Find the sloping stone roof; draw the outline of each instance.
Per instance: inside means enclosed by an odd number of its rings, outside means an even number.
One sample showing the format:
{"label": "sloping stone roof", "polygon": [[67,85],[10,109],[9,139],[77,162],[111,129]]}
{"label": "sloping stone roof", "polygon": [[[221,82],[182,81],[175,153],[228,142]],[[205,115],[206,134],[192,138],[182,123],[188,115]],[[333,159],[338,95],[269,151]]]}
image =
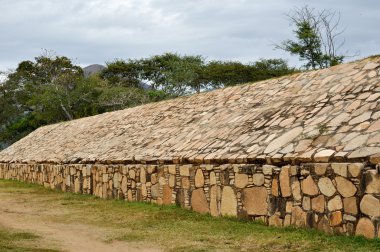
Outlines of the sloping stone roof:
{"label": "sloping stone roof", "polygon": [[0,153],[0,162],[52,162],[56,163],[85,162],[142,162],[146,161],[203,162],[292,162],[366,160],[378,162],[377,155],[380,151],[380,57],[373,57],[359,61],[321,70],[307,72],[270,80],[217,90],[146,105],[42,127]]}

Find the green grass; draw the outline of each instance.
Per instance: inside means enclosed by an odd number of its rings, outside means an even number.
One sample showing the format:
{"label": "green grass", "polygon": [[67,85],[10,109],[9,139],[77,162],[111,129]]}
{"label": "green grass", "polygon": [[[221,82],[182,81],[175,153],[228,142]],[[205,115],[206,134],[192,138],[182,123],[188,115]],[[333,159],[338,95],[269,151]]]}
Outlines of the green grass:
{"label": "green grass", "polygon": [[59,214],[48,215],[48,220],[59,223],[81,223],[111,230],[108,241],[118,240],[130,242],[140,242],[146,245],[163,248],[167,251],[217,251],[221,250],[234,251],[367,251],[380,251],[380,239],[368,240],[362,237],[333,236],[327,235],[315,230],[307,230],[290,227],[282,228],[268,227],[262,224],[233,218],[214,218],[208,215],[203,215],[174,206],[160,206],[152,204],[133,202],[128,202],[120,200],[105,200],[96,198],[92,196],[57,192],[35,185],[11,181],[0,180],[0,193],[6,192],[23,196],[25,201],[45,209],[56,209]]}
{"label": "green grass", "polygon": [[57,250],[53,250],[41,248],[41,245],[37,241],[41,238],[34,234],[27,232],[17,232],[13,230],[8,229],[4,227],[0,227],[0,251],[4,252],[8,251],[17,252],[52,252]]}

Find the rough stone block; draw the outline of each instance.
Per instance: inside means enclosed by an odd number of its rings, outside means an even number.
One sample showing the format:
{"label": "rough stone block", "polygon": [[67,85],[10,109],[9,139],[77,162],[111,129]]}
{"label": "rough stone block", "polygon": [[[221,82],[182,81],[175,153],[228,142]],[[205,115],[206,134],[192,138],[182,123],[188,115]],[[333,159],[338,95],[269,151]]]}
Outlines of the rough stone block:
{"label": "rough stone block", "polygon": [[264,187],[254,187],[252,188],[247,188],[243,190],[242,197],[243,206],[246,208],[248,214],[251,215],[267,215],[268,211],[267,193],[267,189]]}

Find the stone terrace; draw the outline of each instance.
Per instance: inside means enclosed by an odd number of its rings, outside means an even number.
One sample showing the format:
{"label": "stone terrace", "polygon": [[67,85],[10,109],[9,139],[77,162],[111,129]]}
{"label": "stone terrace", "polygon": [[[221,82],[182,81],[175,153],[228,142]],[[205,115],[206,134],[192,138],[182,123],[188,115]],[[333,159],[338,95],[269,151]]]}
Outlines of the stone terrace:
{"label": "stone terrace", "polygon": [[150,162],[171,163],[260,163],[277,164],[307,162],[328,162],[369,161],[376,165],[380,160],[376,154],[380,153],[380,83],[380,56],[321,70],[308,72],[260,82],[248,84],[141,106],[58,124],[42,127],[0,153],[0,162],[11,163],[142,163]]}

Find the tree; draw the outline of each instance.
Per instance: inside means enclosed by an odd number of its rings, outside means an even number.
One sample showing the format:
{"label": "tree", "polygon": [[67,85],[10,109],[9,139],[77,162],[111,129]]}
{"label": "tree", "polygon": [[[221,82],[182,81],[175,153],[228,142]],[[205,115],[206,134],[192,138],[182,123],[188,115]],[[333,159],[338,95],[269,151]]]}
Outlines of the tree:
{"label": "tree", "polygon": [[104,79],[109,81],[110,84],[114,86],[133,87],[139,87],[140,83],[141,68],[138,62],[131,60],[126,61],[119,59],[112,62],[108,62],[105,69],[100,73],[100,77]]}
{"label": "tree", "polygon": [[344,41],[339,44],[338,38],[344,31],[339,28],[340,22],[340,14],[336,12],[329,10],[316,11],[315,9],[305,6],[301,8],[296,8],[287,15],[290,20],[291,25],[295,26],[293,33],[295,34],[296,40],[286,40],[276,46],[277,49],[281,49],[288,52],[293,55],[298,55],[301,61],[306,61],[305,65],[306,69],[313,68],[311,69],[325,68],[342,63],[346,56],[338,52],[343,45]]}

